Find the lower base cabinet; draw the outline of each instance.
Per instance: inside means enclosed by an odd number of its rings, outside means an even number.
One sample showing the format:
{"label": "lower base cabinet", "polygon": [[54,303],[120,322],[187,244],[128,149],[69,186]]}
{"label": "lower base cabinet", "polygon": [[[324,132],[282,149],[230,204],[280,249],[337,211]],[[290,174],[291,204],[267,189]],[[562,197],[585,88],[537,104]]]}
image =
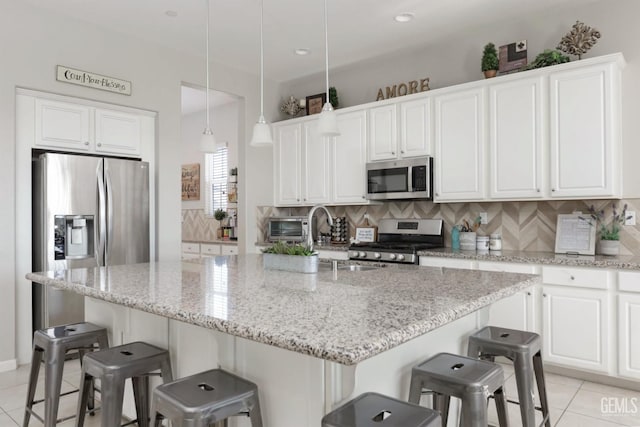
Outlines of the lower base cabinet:
{"label": "lower base cabinet", "polygon": [[609,315],[609,292],[605,290],[586,289],[570,287],[542,286],[543,360],[550,363],[607,374],[611,373],[610,364],[610,335],[609,330],[611,323]]}
{"label": "lower base cabinet", "polygon": [[620,294],[618,297],[618,372],[619,376],[640,381],[640,294]]}

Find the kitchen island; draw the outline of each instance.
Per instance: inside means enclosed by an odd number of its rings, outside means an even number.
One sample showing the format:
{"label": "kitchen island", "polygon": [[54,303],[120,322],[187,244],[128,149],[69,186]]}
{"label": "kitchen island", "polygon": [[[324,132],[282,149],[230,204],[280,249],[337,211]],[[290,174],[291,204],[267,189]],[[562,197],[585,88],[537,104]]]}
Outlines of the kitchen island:
{"label": "kitchen island", "polygon": [[[540,281],[532,275],[392,265],[366,271],[332,270],[327,264],[316,275],[263,270],[261,254],[198,259],[191,262],[163,262],[27,274],[28,279],[87,296],[86,319],[108,327],[112,345],[141,339],[169,347],[177,377],[220,365],[258,383],[265,425],[282,427],[319,426],[321,416],[345,400],[364,391],[377,391],[401,398],[407,398],[410,366],[439,351],[464,352],[467,336],[486,322],[486,307]],[[249,425],[245,418],[237,418],[236,425]]]}

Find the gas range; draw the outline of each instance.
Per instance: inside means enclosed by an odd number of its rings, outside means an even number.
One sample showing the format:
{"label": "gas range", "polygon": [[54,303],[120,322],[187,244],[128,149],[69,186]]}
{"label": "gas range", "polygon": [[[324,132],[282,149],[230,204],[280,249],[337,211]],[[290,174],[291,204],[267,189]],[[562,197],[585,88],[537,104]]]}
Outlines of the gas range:
{"label": "gas range", "polygon": [[381,219],[378,226],[378,242],[352,244],[349,248],[349,258],[355,260],[417,264],[418,260],[417,252],[421,250],[444,247],[444,228],[442,219],[411,219],[405,220]]}

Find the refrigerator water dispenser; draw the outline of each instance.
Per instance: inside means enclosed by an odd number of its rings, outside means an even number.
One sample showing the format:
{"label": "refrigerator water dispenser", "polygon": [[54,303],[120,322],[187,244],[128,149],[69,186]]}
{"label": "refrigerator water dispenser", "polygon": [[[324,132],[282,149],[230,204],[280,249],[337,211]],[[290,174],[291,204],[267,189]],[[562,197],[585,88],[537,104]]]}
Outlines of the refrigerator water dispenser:
{"label": "refrigerator water dispenser", "polygon": [[54,241],[54,260],[77,259],[84,259],[94,257],[94,215],[56,215],[54,220],[55,224],[54,231],[55,236]]}

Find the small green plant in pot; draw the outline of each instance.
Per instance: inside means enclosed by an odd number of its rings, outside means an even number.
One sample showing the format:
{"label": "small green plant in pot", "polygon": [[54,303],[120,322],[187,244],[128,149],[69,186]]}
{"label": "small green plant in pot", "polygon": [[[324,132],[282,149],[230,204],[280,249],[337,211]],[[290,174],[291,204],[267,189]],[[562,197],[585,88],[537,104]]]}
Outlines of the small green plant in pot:
{"label": "small green plant in pot", "polygon": [[498,54],[494,44],[492,43],[487,43],[484,48],[481,64],[481,68],[484,73],[485,78],[495,77],[497,73],[499,66]]}
{"label": "small green plant in pot", "polygon": [[535,59],[530,64],[523,68],[523,70],[526,70],[544,67],[570,62],[570,58],[567,56],[556,50],[550,50],[548,49],[537,55]]}
{"label": "small green plant in pot", "polygon": [[262,250],[263,254],[263,265],[265,269],[276,270],[281,270],[302,273],[317,273],[319,260],[317,253],[310,251],[307,247],[300,245],[291,245],[281,242],[277,242],[272,246]]}
{"label": "small green plant in pot", "polygon": [[[214,218],[221,223],[219,224],[222,225],[222,221],[227,217],[227,214],[225,210],[221,209],[218,209],[214,211]],[[217,232],[217,237],[218,239],[222,239],[223,235],[223,231],[222,227],[218,227]]]}
{"label": "small green plant in pot", "polygon": [[618,255],[619,251],[619,245],[621,226],[624,225],[626,219],[630,219],[632,217],[627,215],[627,203],[619,213],[616,206],[612,204],[612,212],[611,219],[607,222],[604,208],[597,211],[592,204],[589,208],[590,220],[588,220],[591,225],[598,227],[598,233],[600,238],[599,243],[599,253],[605,255]]}

